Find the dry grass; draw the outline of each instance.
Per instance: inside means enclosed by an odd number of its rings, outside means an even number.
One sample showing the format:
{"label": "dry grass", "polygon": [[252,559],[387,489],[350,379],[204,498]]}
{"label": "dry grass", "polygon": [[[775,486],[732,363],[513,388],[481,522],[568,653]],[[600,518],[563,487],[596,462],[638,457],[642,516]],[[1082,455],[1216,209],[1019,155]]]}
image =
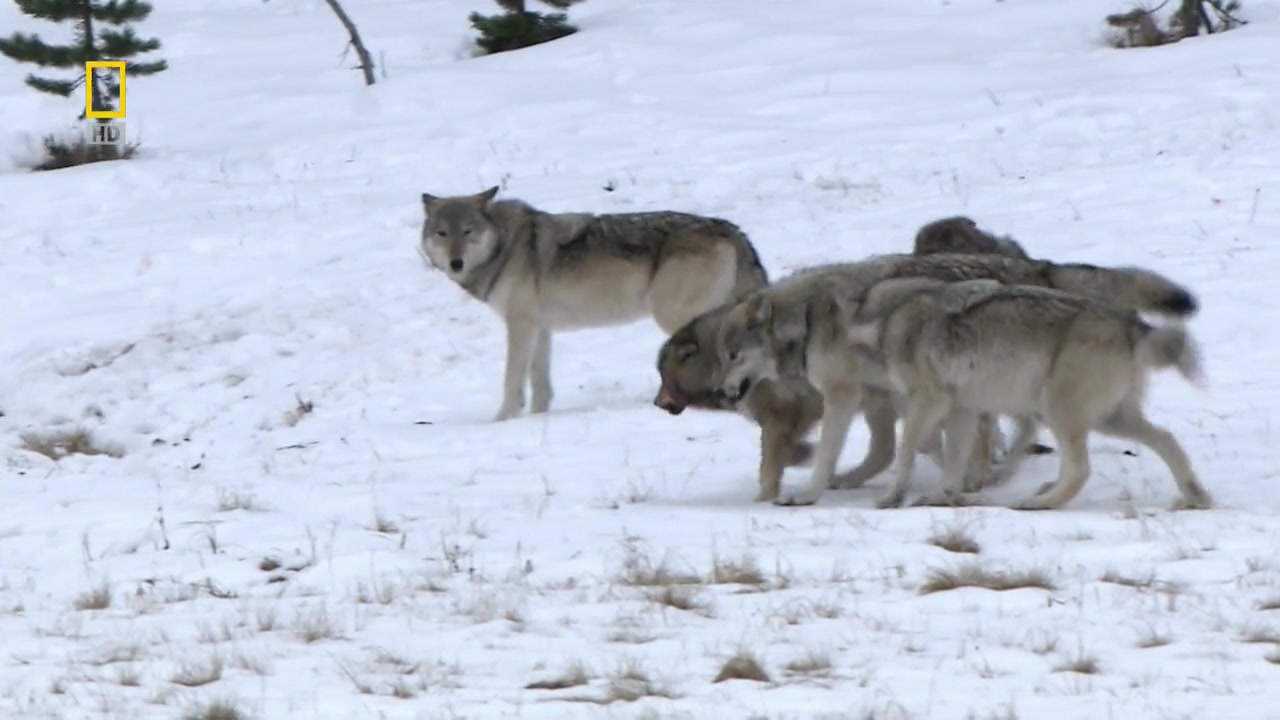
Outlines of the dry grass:
{"label": "dry grass", "polygon": [[1071,672],[1088,675],[1093,675],[1101,673],[1099,660],[1082,652],[1073,657],[1065,660],[1054,666],[1053,672]]}
{"label": "dry grass", "polygon": [[1164,646],[1170,644],[1171,640],[1167,633],[1161,632],[1154,627],[1149,625],[1140,632],[1137,639],[1136,646],[1141,649],[1150,649]]}
{"label": "dry grass", "polygon": [[978,554],[981,549],[979,544],[967,531],[963,525],[953,524],[936,532],[927,539],[928,543],[949,552],[960,554]]}
{"label": "dry grass", "polygon": [[248,720],[248,716],[241,711],[239,703],[228,699],[216,699],[205,704],[199,705],[185,712],[182,716],[183,720]]}
{"label": "dry grass", "polygon": [[74,608],[79,611],[104,610],[110,607],[112,603],[112,593],[109,584],[105,582],[98,586],[77,596],[73,602]]}
{"label": "dry grass", "polygon": [[342,630],[330,615],[326,607],[322,605],[309,610],[303,608],[297,612],[293,628],[294,632],[299,639],[308,644],[318,642],[322,640],[337,640],[344,639]]}
{"label": "dry grass", "polygon": [[755,655],[745,650],[741,650],[724,662],[712,682],[718,683],[730,680],[745,680],[764,683],[771,682],[771,677]]}
{"label": "dry grass", "polygon": [[217,491],[217,511],[222,512],[229,512],[237,510],[254,511],[261,509],[255,496],[251,493],[241,493],[220,488]]}
{"label": "dry grass", "polygon": [[988,570],[975,563],[967,563],[954,570],[944,570],[936,569],[929,572],[919,592],[923,595],[969,587],[998,591],[1006,591],[1018,589],[1040,589],[1050,591],[1056,591],[1056,587],[1046,572],[1034,569],[1004,572]]}
{"label": "dry grass", "polygon": [[286,412],[282,420],[283,425],[287,427],[294,427],[304,418],[311,414],[315,408],[314,404],[310,401],[304,399],[299,395],[295,395],[295,406]]}
{"label": "dry grass", "polygon": [[1136,590],[1148,590],[1152,589],[1156,586],[1157,582],[1154,575],[1148,575],[1141,577],[1136,577],[1123,575],[1116,571],[1112,570],[1107,570],[1098,580],[1102,582],[1119,585],[1132,588]]}
{"label": "dry grass", "polygon": [[617,671],[609,676],[609,680],[607,702],[633,702],[645,697],[657,697],[675,699],[676,695],[663,685],[655,681],[635,659],[627,659]]}
{"label": "dry grass", "polygon": [[559,675],[549,678],[528,683],[524,688],[531,690],[558,690],[587,685],[591,676],[581,662],[575,661],[567,666]]}
{"label": "dry grass", "polygon": [[1263,643],[1267,644],[1280,645],[1280,630],[1268,625],[1256,624],[1252,624],[1245,627],[1241,634],[1240,640],[1247,643]]}
{"label": "dry grass", "polygon": [[702,580],[694,573],[672,569],[670,557],[655,563],[631,543],[626,548],[621,571],[617,579],[623,585],[639,587],[663,587],[667,586],[699,584]]}
{"label": "dry grass", "polygon": [[92,163],[131,159],[136,156],[140,143],[128,143],[120,146],[114,145],[91,145],[81,137],[69,139],[51,133],[42,139],[43,153],[42,159],[28,167],[34,171],[46,171],[78,166]]}
{"label": "dry grass", "polygon": [[72,455],[93,456],[105,456],[113,458],[124,458],[124,451],[117,446],[98,440],[90,430],[82,427],[74,428],[24,433],[19,436],[20,442],[19,449],[35,453],[55,461],[59,461]]}
{"label": "dry grass", "polygon": [[735,584],[749,586],[763,586],[767,582],[765,576],[759,567],[754,557],[744,552],[742,557],[736,560],[713,557],[712,568],[707,581],[713,584]]}
{"label": "dry grass", "polygon": [[807,676],[812,677],[829,675],[834,665],[829,655],[812,650],[808,650],[804,656],[790,661],[783,666],[784,673],[790,676]]}
{"label": "dry grass", "polygon": [[222,657],[215,653],[205,662],[199,663],[184,663],[170,679],[172,683],[186,687],[192,688],[204,686],[221,680],[224,668]]}
{"label": "dry grass", "polygon": [[669,585],[647,591],[646,596],[651,602],[659,605],[689,612],[694,612],[706,615],[710,610],[710,603],[706,601],[694,586],[684,585]]}

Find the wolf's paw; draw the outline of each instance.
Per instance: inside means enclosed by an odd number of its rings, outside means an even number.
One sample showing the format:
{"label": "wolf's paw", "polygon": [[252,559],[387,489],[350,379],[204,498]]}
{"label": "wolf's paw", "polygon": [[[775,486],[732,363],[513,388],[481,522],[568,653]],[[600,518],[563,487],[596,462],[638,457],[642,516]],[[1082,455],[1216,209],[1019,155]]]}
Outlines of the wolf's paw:
{"label": "wolf's paw", "polygon": [[523,403],[516,405],[503,404],[493,418],[493,422],[502,422],[514,418],[520,413],[523,408]]}
{"label": "wolf's paw", "polygon": [[1012,509],[1027,511],[1040,511],[1057,509],[1055,505],[1049,502],[1048,496],[1042,494],[1038,494],[1014,504]]}
{"label": "wolf's paw", "polygon": [[776,487],[767,488],[762,486],[754,498],[754,502],[774,502],[778,500],[780,493],[780,489]]}
{"label": "wolf's paw", "polygon": [[1205,510],[1212,509],[1214,504],[1210,496],[1204,493],[1198,495],[1190,498],[1184,497],[1175,501],[1171,507],[1173,511],[1196,510]]}
{"label": "wolf's paw", "polygon": [[905,500],[905,492],[889,492],[879,498],[876,502],[877,509],[890,509],[902,507]]}
{"label": "wolf's paw", "polygon": [[971,501],[962,494],[949,491],[938,491],[940,492],[922,495],[911,504],[915,507],[965,507],[971,505]]}
{"label": "wolf's paw", "polygon": [[821,494],[802,492],[788,495],[781,495],[773,500],[775,505],[791,507],[794,506],[810,506],[816,504]]}

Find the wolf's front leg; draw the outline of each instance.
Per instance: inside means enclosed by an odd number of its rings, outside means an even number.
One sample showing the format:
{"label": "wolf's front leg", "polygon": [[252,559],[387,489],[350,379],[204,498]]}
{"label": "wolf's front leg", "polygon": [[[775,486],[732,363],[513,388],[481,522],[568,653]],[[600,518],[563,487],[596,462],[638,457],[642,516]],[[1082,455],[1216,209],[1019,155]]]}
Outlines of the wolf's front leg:
{"label": "wolf's front leg", "polygon": [[832,488],[858,488],[883,471],[893,462],[895,453],[895,427],[897,416],[890,393],[883,389],[872,387],[863,387],[862,404],[865,421],[870,432],[868,451],[861,463],[847,472],[835,476]]}
{"label": "wolf's front leg", "polygon": [[553,396],[553,392],[550,375],[551,371],[552,339],[552,333],[550,329],[540,328],[537,334],[531,362],[530,384],[532,392],[530,409],[531,413],[543,413],[548,410]]}
{"label": "wolf's front leg", "polygon": [[503,401],[494,418],[495,423],[506,420],[517,415],[524,408],[524,385],[528,375],[539,329],[529,318],[515,316],[506,318],[507,342],[507,352],[504,376]]}
{"label": "wolf's front leg", "polygon": [[888,489],[877,501],[876,506],[880,509],[901,507],[913,473],[915,456],[924,438],[934,431],[949,411],[950,401],[944,394],[915,390],[911,393],[904,419],[904,424],[897,454],[897,471]]}
{"label": "wolf's front leg", "polygon": [[812,474],[808,486],[799,493],[780,497],[775,502],[780,505],[811,505],[817,502],[832,482],[839,456],[843,448],[852,419],[858,412],[861,396],[860,387],[846,387],[838,386],[824,391],[825,411],[822,418],[818,445],[815,451]]}

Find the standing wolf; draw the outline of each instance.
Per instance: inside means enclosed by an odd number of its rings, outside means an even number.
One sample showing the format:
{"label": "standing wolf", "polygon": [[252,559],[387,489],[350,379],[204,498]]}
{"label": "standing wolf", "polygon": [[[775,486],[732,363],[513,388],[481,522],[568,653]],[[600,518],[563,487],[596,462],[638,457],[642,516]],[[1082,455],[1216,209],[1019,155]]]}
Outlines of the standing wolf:
{"label": "standing wolf", "polygon": [[444,197],[423,193],[424,221],[419,249],[431,266],[443,271],[468,294],[492,307],[505,322],[507,350],[502,401],[494,419],[498,422],[516,416],[524,406],[524,385],[530,380],[532,413],[546,412],[553,396],[550,376],[552,331],[614,326],[652,317],[668,336],[702,312],[731,301],[767,283],[767,275],[752,244],[738,226],[721,219],[676,212],[653,212],[618,214],[547,213],[517,199],[495,200],[497,186],[475,195]]}
{"label": "standing wolf", "polygon": [[889,379],[909,398],[898,455],[900,459],[894,480],[877,504],[880,508],[901,506],[909,486],[915,447],[942,423],[947,437],[943,496],[954,501],[960,497],[962,476],[980,413],[1004,413],[1019,416],[1019,434],[1011,454],[1009,475],[1025,451],[1038,418],[1044,418],[1062,452],[1058,479],[1016,506],[1022,510],[1058,509],[1077,495],[1091,474],[1087,440],[1091,430],[1135,441],[1155,451],[1170,470],[1183,497],[1174,508],[1208,508],[1213,502],[1196,477],[1182,447],[1170,432],[1147,421],[1142,405],[1150,371],[1173,366],[1186,378],[1199,383],[1201,373],[1194,343],[1181,326],[1152,327],[1131,310],[1121,310],[1095,300],[1046,288],[1002,285],[989,279],[950,284],[910,278],[885,281],[870,290],[859,313],[863,320],[851,330],[856,342],[882,359]]}
{"label": "standing wolf", "polygon": [[744,397],[756,381],[783,376],[802,376],[823,394],[825,409],[809,485],[797,495],[777,498],[778,504],[814,504],[835,479],[835,467],[852,420],[859,410],[865,384],[893,389],[872,351],[857,346],[851,334],[867,292],[881,280],[920,276],[946,282],[988,278],[1002,283],[1049,287],[1102,300],[1120,308],[1181,317],[1193,315],[1199,307],[1193,293],[1156,273],[1137,268],[1106,268],[1083,264],[1061,264],[993,255],[940,254],[927,256],[887,255],[865,261],[814,267],[759,290],[730,310],[722,321],[717,346],[724,375],[721,388],[731,401]]}
{"label": "standing wolf", "polygon": [[[707,410],[739,411],[761,427],[760,492],[756,500],[774,500],[778,495],[784,467],[809,461],[813,447],[804,439],[822,416],[821,395],[802,378],[758,385],[747,397],[736,403],[728,401],[719,387],[721,368],[716,345],[721,322],[732,303],[699,315],[669,337],[660,348],[656,365],[662,382],[653,404],[676,416],[689,407]],[[998,237],[980,229],[970,217],[953,216],[926,223],[916,233],[914,254],[961,253],[997,254],[1029,259],[1023,247],[1010,237]],[[863,411],[871,435],[867,453],[859,464],[834,480],[842,487],[857,487],[886,469],[894,459],[894,426],[898,417],[891,394],[878,388],[864,386]],[[993,418],[983,417],[969,475],[974,479],[988,474],[998,430]],[[1029,451],[1038,453],[1051,452],[1047,447],[1033,443]]]}

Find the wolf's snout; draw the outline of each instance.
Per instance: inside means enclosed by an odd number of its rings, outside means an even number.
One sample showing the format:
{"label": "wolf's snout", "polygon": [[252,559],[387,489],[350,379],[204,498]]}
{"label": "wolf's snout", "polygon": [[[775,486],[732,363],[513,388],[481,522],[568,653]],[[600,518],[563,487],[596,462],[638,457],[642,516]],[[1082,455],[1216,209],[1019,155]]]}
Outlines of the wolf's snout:
{"label": "wolf's snout", "polygon": [[654,400],[654,405],[673,415],[678,415],[682,413],[686,406],[677,400],[674,395],[668,388],[664,386],[660,390]]}
{"label": "wolf's snout", "polygon": [[455,258],[450,260],[449,265],[450,270],[454,272],[461,272],[464,267],[464,261],[460,258]]}
{"label": "wolf's snout", "polygon": [[728,400],[732,402],[736,402],[747,396],[752,384],[750,378],[743,378],[737,387],[725,394]]}

